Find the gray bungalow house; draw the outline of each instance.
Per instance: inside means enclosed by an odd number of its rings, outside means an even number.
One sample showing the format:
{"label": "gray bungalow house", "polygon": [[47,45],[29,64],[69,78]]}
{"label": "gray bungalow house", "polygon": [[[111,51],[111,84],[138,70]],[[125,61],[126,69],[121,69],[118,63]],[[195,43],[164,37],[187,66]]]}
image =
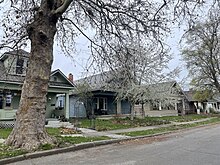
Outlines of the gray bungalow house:
{"label": "gray bungalow house", "polygon": [[187,113],[186,110],[186,106],[185,101],[186,99],[182,90],[176,81],[167,81],[169,82],[164,82],[148,85],[143,85],[139,86],[139,91],[143,92],[142,96],[140,99],[140,104],[136,104],[135,107],[135,114],[140,116],[175,116],[179,114],[183,114]]}
{"label": "gray bungalow house", "polygon": [[187,101],[186,103],[188,106],[189,110],[191,113],[195,113],[200,114],[201,112],[206,113],[210,113],[211,111],[216,112],[220,112],[220,98],[217,96],[216,95],[209,98],[203,99],[199,99],[195,97],[196,91],[192,90],[188,90],[190,91],[184,91],[184,93],[186,97]]}
{"label": "gray bungalow house", "polygon": [[[26,73],[27,67],[28,65],[29,53],[23,50],[13,51],[4,53],[0,58],[0,120],[10,120],[15,118],[15,115],[19,105],[21,93],[22,84],[23,84]],[[47,97],[46,118],[59,118],[60,116],[64,116],[69,119],[69,91],[74,89],[74,85],[59,69],[51,72]],[[63,95],[64,101],[57,100],[59,95]]]}
{"label": "gray bungalow house", "polygon": [[[117,95],[117,91],[114,85],[118,85],[118,80],[116,80],[115,76],[109,72],[104,72],[102,73],[91,76],[75,81],[74,80],[74,84],[76,84],[76,91],[79,90],[77,91],[79,92],[75,92],[70,95],[70,117],[88,117],[92,111],[93,111],[95,115],[112,115],[119,114],[117,115],[126,114],[130,114],[130,103],[126,100],[118,100],[116,99]],[[86,98],[82,96],[82,92],[85,93]]]}
{"label": "gray bungalow house", "polygon": [[[99,115],[112,115],[119,114],[117,115],[131,114],[131,103],[127,100],[117,100],[117,91],[120,87],[120,78],[118,79],[115,75],[110,72],[103,72],[103,73],[87,77],[74,82],[77,89],[81,88],[85,89],[86,87],[88,90],[83,92],[88,94],[85,96],[91,95],[91,97],[86,100],[80,99],[80,92],[72,93],[70,97],[70,117],[87,117],[88,113],[86,109],[94,110],[94,114]],[[185,104],[187,100],[182,90],[176,81],[168,81],[170,82],[165,82],[148,85],[136,85],[134,90],[136,99],[136,103],[134,109],[135,116],[168,116],[175,115],[184,114],[188,113],[188,104]]]}

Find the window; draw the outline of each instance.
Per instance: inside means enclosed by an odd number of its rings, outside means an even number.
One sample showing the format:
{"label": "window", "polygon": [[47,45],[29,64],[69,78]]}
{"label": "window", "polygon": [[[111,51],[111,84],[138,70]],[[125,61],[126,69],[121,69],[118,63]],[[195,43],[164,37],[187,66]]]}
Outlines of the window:
{"label": "window", "polygon": [[3,94],[0,94],[0,109],[3,109]]}
{"label": "window", "polygon": [[25,59],[17,58],[16,69],[16,74],[23,74],[23,70],[24,60]]}
{"label": "window", "polygon": [[11,107],[12,97],[12,95],[10,94],[6,94],[6,107]]}
{"label": "window", "polygon": [[55,108],[61,110],[63,110],[65,106],[65,96],[61,95],[57,95],[56,97]]}
{"label": "window", "polygon": [[107,98],[95,98],[95,109],[107,110]]}
{"label": "window", "polygon": [[63,105],[63,101],[61,100],[59,100],[59,107],[63,107],[61,108],[65,107]]}
{"label": "window", "polygon": [[57,83],[57,77],[53,77],[55,83],[56,81]]}

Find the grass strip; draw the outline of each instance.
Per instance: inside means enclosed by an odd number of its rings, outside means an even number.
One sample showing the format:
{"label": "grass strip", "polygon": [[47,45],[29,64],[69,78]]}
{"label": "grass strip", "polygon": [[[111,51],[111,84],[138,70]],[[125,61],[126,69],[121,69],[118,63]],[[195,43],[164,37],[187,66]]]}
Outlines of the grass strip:
{"label": "grass strip", "polygon": [[[139,127],[152,126],[159,125],[168,124],[172,122],[184,122],[193,121],[210,117],[209,115],[188,115],[184,116],[174,116],[154,117],[146,117],[142,119],[138,118],[133,119],[135,120],[131,120],[128,118],[119,118],[115,117],[111,119],[97,119],[93,122],[95,122],[95,127],[97,131],[105,131],[112,130],[123,129]],[[90,128],[92,124],[90,120],[86,119],[75,119],[78,120],[80,127],[86,128]]]}
{"label": "grass strip", "polygon": [[[46,150],[48,150],[56,148],[61,148],[69,146],[73,144],[78,144],[87,142],[91,142],[103,140],[107,140],[111,138],[105,136],[97,137],[64,137],[58,136],[57,139],[57,143],[55,145],[47,144],[41,145],[37,151]],[[27,153],[28,152],[20,149],[16,149],[6,145],[2,144],[0,144],[0,159],[9,158],[9,157],[13,157]]]}
{"label": "grass strip", "polygon": [[26,151],[19,149],[15,149],[10,147],[3,144],[0,144],[0,159],[8,158],[9,157],[13,157],[27,153]]}
{"label": "grass strip", "polygon": [[214,123],[220,123],[220,118],[213,118],[211,119],[206,121],[200,122],[189,124],[173,125],[174,126],[164,127],[152,129],[141,131],[128,132],[124,133],[119,133],[120,135],[124,135],[133,137],[138,136],[151,135],[160,133],[164,133],[165,132],[179,130],[189,128],[198,126],[203,125]]}

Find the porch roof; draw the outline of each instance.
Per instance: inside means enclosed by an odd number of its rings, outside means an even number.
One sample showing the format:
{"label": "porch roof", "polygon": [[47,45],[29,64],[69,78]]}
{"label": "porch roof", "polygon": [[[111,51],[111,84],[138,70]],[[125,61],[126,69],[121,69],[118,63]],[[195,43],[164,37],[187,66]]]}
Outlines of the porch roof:
{"label": "porch roof", "polygon": [[76,85],[76,86],[80,84],[88,85],[91,91],[97,91],[101,90],[102,91],[107,91],[116,92],[117,88],[120,87],[121,83],[120,78],[117,74],[112,71],[107,71],[105,72],[104,72],[90,76],[74,81],[74,82]]}
{"label": "porch roof", "polygon": [[194,102],[199,100],[194,98],[193,99],[193,95],[195,94],[195,91],[184,91],[184,93],[186,97],[189,102]]}
{"label": "porch roof", "polygon": [[118,94],[115,92],[111,91],[97,90],[92,90],[94,91],[91,91],[95,97],[95,95],[110,96],[115,96]]}
{"label": "porch roof", "polygon": [[192,90],[188,91],[184,91],[184,93],[186,97],[189,102],[200,102],[198,101],[203,102],[220,102],[220,97],[217,95],[212,96],[211,98],[207,98],[202,101],[198,99],[197,100],[194,96],[196,93],[196,91]]}

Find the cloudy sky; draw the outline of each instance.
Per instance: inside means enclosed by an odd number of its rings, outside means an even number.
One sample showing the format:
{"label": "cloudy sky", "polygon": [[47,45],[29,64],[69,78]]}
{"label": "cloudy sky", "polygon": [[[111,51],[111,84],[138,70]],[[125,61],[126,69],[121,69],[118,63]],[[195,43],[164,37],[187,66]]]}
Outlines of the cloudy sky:
{"label": "cloudy sky", "polygon": [[72,57],[67,56],[65,53],[63,53],[61,49],[54,44],[54,61],[52,66],[52,70],[59,69],[60,69],[67,77],[69,73],[72,73],[74,75],[74,79],[77,79],[82,78],[85,72],[85,66],[88,58],[90,54],[88,49],[89,41],[84,38],[85,37],[80,36],[80,37],[76,39],[76,52],[75,50],[72,54]]}
{"label": "cloudy sky", "polygon": [[[52,68],[53,70],[58,69],[60,69],[66,76],[70,73],[74,74],[74,79],[78,79],[84,76],[85,74],[85,67],[87,59],[88,58],[90,53],[88,48],[89,42],[89,41],[82,36],[80,36],[76,41],[76,47],[77,51],[72,54],[73,58],[68,57],[64,55],[64,54],[55,44],[54,53],[54,60]],[[184,64],[181,60],[181,58],[179,50],[179,42],[182,36],[183,32],[183,30],[178,28],[174,28],[172,36],[168,39],[168,44],[169,44],[171,48],[171,52],[173,56],[173,60],[170,61],[169,66],[170,69],[174,69],[176,67],[181,65],[183,66]],[[180,77],[176,79],[178,80],[177,81],[183,78],[187,74],[186,69],[182,66],[183,71],[182,70]]]}

